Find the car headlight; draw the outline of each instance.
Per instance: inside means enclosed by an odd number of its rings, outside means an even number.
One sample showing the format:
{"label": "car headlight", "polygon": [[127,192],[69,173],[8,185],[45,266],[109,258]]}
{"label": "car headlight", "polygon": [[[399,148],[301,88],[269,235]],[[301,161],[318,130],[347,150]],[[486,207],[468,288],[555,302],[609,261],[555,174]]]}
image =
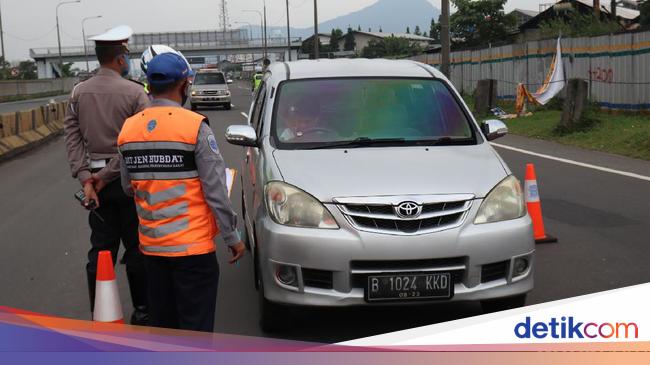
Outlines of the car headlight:
{"label": "car headlight", "polygon": [[511,175],[500,182],[485,198],[480,207],[477,215],[474,221],[475,224],[491,223],[519,218],[526,214],[526,210],[521,185],[517,178]]}
{"label": "car headlight", "polygon": [[192,96],[195,96],[200,93],[196,91],[193,91],[191,92]]}
{"label": "car headlight", "polygon": [[323,204],[307,193],[295,187],[285,183],[284,182],[269,182],[266,186],[265,191],[267,206],[274,221],[279,224],[297,227],[309,228],[338,229],[339,227],[331,214]]}

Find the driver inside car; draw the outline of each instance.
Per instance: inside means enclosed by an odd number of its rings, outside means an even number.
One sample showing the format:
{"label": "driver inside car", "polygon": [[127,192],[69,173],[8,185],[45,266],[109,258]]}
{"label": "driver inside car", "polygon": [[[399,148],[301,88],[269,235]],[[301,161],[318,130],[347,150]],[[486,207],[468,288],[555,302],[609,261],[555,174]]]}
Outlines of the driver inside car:
{"label": "driver inside car", "polygon": [[294,103],[289,103],[285,106],[280,108],[279,114],[280,118],[279,122],[284,126],[279,136],[280,142],[304,142],[312,142],[311,139],[316,135],[324,133],[334,133],[330,129],[320,125],[320,113],[321,107],[320,102],[317,98],[311,97],[303,97],[297,99]]}

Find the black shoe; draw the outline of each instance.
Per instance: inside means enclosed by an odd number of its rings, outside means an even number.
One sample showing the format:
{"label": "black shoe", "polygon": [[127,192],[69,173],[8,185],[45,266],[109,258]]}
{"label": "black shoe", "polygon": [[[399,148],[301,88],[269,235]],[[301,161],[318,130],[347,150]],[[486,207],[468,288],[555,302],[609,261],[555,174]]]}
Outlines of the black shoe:
{"label": "black shoe", "polygon": [[135,308],[130,320],[130,324],[133,325],[146,326],[148,325],[149,317],[148,311],[146,306],[140,306]]}

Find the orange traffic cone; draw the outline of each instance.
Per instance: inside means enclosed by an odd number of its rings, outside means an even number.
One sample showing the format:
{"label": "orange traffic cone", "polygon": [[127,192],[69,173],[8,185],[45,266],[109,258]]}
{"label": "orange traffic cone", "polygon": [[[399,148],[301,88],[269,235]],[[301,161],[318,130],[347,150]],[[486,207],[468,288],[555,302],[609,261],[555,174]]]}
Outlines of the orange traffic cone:
{"label": "orange traffic cone", "polygon": [[93,320],[99,322],[124,323],[122,309],[120,300],[118,290],[114,268],[110,251],[100,251],[98,257],[98,263],[96,279],[96,291],[94,311],[93,316]]}
{"label": "orange traffic cone", "polygon": [[534,238],[536,243],[549,243],[558,242],[557,238],[546,234],[545,231],[542,213],[540,198],[535,171],[533,164],[526,164],[525,185],[525,198],[528,211],[533,223]]}

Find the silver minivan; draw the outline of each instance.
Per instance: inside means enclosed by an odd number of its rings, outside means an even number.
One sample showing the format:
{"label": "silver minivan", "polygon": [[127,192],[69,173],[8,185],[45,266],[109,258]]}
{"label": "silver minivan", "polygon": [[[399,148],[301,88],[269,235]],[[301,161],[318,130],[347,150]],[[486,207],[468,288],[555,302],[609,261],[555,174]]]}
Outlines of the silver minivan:
{"label": "silver minivan", "polygon": [[229,143],[247,147],[242,170],[242,203],[247,242],[254,256],[255,276],[261,299],[261,325],[266,330],[278,330],[290,324],[289,306],[360,306],[423,304],[454,301],[479,301],[486,312],[524,306],[526,295],[533,287],[534,244],[531,221],[526,211],[521,185],[487,141],[506,135],[507,127],[497,119],[478,123],[450,82],[433,67],[412,61],[354,59],[305,61],[271,64],[251,106],[248,125],[231,125],[225,134]]}

